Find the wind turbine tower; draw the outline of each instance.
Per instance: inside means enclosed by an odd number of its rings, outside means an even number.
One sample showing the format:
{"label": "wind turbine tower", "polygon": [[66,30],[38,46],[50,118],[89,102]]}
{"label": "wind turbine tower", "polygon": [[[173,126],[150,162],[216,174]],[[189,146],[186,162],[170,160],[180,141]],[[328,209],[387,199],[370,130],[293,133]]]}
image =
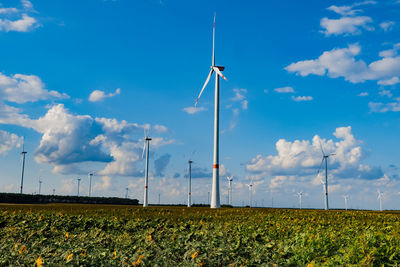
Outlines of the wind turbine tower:
{"label": "wind turbine tower", "polygon": [[299,192],[297,193],[299,204],[299,209],[302,209],[302,200],[303,192]]}
{"label": "wind turbine tower", "polygon": [[91,197],[91,188],[92,180],[93,172],[89,172],[88,174],[89,180],[89,197]]}
{"label": "wind turbine tower", "polygon": [[81,178],[78,178],[77,180],[78,182],[77,195],[79,198],[79,194],[80,184]]}
{"label": "wind turbine tower", "polygon": [[125,198],[128,199],[128,195],[129,189],[127,186],[126,191]]}
{"label": "wind turbine tower", "polygon": [[188,162],[189,165],[188,170],[189,174],[188,179],[188,196],[187,207],[191,207],[191,165],[193,162],[194,161],[190,160]]}
{"label": "wind turbine tower", "polygon": [[379,206],[381,212],[383,210],[382,207],[383,193],[378,190],[378,194]]}
{"label": "wind turbine tower", "polygon": [[227,177],[228,183],[228,204],[231,205],[232,205],[232,186],[233,176],[229,176]]}
{"label": "wind turbine tower", "polygon": [[342,196],[344,197],[345,205],[345,209],[347,212],[348,208],[348,200],[349,196],[347,195]]}
{"label": "wind turbine tower", "polygon": [[251,180],[250,184],[247,184],[247,185],[249,189],[249,206],[251,209],[252,205],[252,192],[253,194],[252,189],[253,185],[253,181]]}
{"label": "wind turbine tower", "polygon": [[41,188],[42,182],[39,177],[39,186],[38,195],[42,194],[41,193]]}
{"label": "wind turbine tower", "polygon": [[145,140],[145,141],[142,154],[142,158],[145,151],[146,150],[145,176],[144,197],[143,206],[144,207],[148,207],[148,178],[149,160],[149,144],[152,139],[147,136],[147,134],[146,133]]}
{"label": "wind turbine tower", "polygon": [[24,138],[23,141],[23,145],[21,154],[22,156],[22,166],[21,177],[20,190],[20,194],[24,193],[23,192],[23,183],[24,175],[25,161],[25,157],[27,153],[24,148]]}
{"label": "wind turbine tower", "polygon": [[220,75],[223,79],[227,80],[223,75],[221,71],[223,71],[224,67],[215,65],[215,16],[214,14],[213,33],[213,43],[212,62],[211,69],[196,101],[195,106],[196,108],[197,103],[209,81],[214,71],[216,72],[215,79],[215,93],[214,116],[214,145],[213,168],[212,188],[211,201],[210,208],[220,208],[219,171],[219,79]]}
{"label": "wind turbine tower", "polygon": [[328,158],[331,156],[336,155],[333,153],[329,154],[325,154],[324,150],[323,150],[321,142],[320,141],[320,146],[323,158],[322,156],[322,159],[321,164],[318,170],[318,175],[323,163],[325,162],[325,181],[322,182],[324,186],[325,200],[325,210],[329,210],[328,195]]}

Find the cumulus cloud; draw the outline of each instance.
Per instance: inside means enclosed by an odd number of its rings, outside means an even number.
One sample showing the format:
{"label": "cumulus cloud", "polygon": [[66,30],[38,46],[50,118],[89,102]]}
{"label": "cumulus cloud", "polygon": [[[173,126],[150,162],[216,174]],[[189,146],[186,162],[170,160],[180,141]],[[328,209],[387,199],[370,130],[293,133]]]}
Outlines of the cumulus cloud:
{"label": "cumulus cloud", "polygon": [[372,23],[372,19],[367,16],[358,16],[356,17],[344,17],[337,19],[322,18],[320,22],[320,26],[325,30],[321,31],[327,36],[334,35],[338,35],[345,34],[347,35],[354,34],[352,35],[361,33],[361,29],[371,31],[375,29],[369,24]]}
{"label": "cumulus cloud", "polygon": [[340,6],[333,5],[327,8],[327,9],[343,16],[353,16],[363,11],[359,9],[354,9],[354,8],[359,6],[366,5],[376,4],[376,1],[370,1],[366,0],[368,1],[357,2],[352,5],[348,5]]}
{"label": "cumulus cloud", "polygon": [[382,174],[381,168],[375,167],[371,167],[360,163],[365,154],[360,146],[362,142],[356,139],[351,131],[351,126],[346,127],[339,127],[333,134],[337,140],[329,139],[330,140],[322,139],[317,135],[312,138],[311,142],[307,140],[296,140],[292,142],[281,139],[277,141],[276,145],[277,155],[272,155],[266,156],[258,155],[254,158],[246,166],[246,170],[251,173],[267,176],[282,176],[295,175],[299,177],[316,175],[316,171],[320,165],[322,157],[320,146],[321,143],[326,153],[335,153],[336,155],[329,158],[329,166],[331,175],[342,178],[378,179]]}
{"label": "cumulus cloud", "polygon": [[188,114],[195,114],[199,112],[207,110],[206,108],[202,107],[195,107],[191,106],[193,107],[186,107],[182,110]]}
{"label": "cumulus cloud", "polygon": [[160,176],[160,177],[164,176],[164,171],[169,163],[171,158],[171,155],[167,153],[161,156],[154,161],[155,172],[154,175],[156,176]]}
{"label": "cumulus cloud", "polygon": [[358,94],[358,96],[363,97],[367,96],[370,94],[367,92],[360,92],[362,93]]}
{"label": "cumulus cloud", "polygon": [[17,103],[35,102],[39,100],[54,99],[60,99],[69,98],[69,96],[65,94],[62,94],[56,91],[50,91],[46,90],[44,84],[38,76],[32,75],[14,74],[16,75],[8,76],[0,72],[0,100],[12,102]]}
{"label": "cumulus cloud", "polygon": [[312,101],[313,99],[313,97],[311,96],[292,96],[292,100],[296,102]]}
{"label": "cumulus cloud", "polygon": [[395,25],[395,22],[391,21],[386,21],[379,24],[379,26],[386,32],[392,30],[394,25]]}
{"label": "cumulus cloud", "polygon": [[24,32],[30,31],[39,26],[37,20],[33,17],[28,14],[33,12],[33,6],[31,2],[26,0],[21,0],[21,9],[14,7],[0,8],[0,31],[11,32],[9,31]]}
{"label": "cumulus cloud", "polygon": [[[137,169],[137,164],[140,160],[141,148],[144,140],[133,139],[133,135],[138,134],[142,136],[143,129],[148,127],[148,125],[140,125],[123,121],[118,121],[114,119],[100,118],[93,118],[88,115],[77,115],[73,114],[61,104],[49,108],[45,115],[35,120],[30,118],[26,115],[20,114],[20,110],[4,105],[0,105],[0,114],[0,123],[13,124],[33,129],[43,135],[39,145],[35,152],[35,160],[39,163],[45,163],[50,164],[55,167],[52,171],[62,173],[81,173],[81,163],[97,162],[105,164],[104,169],[98,171],[98,175],[129,175],[136,176],[142,174]],[[175,140],[167,140],[162,137],[154,137],[152,143],[153,148],[173,143]]]}
{"label": "cumulus cloud", "polygon": [[322,53],[317,59],[300,61],[291,64],[284,68],[287,70],[301,76],[307,76],[311,74],[322,76],[326,75],[331,78],[335,78],[342,77],[346,80],[352,83],[360,83],[369,80],[375,80],[383,82],[388,79],[395,79],[394,77],[400,76],[400,56],[390,56],[384,57],[367,65],[363,60],[357,60],[356,57],[361,53],[361,47],[357,44],[352,44],[345,48],[336,48]]}
{"label": "cumulus cloud", "polygon": [[295,93],[295,89],[294,91],[293,87],[287,86],[286,87],[276,88],[274,90],[275,92],[280,93]]}
{"label": "cumulus cloud", "polygon": [[15,147],[19,147],[23,140],[23,137],[19,137],[15,134],[0,130],[0,155],[5,155],[11,150]]}
{"label": "cumulus cloud", "polygon": [[390,111],[395,112],[399,112],[400,110],[400,97],[393,99],[396,101],[387,103],[377,102],[369,102],[369,105],[368,103],[371,112],[382,113],[388,112]]}
{"label": "cumulus cloud", "polygon": [[121,91],[120,88],[117,88],[115,92],[113,93],[106,94],[104,91],[99,90],[95,90],[90,94],[89,99],[90,102],[99,102],[104,100],[104,99],[113,97],[120,94]]}

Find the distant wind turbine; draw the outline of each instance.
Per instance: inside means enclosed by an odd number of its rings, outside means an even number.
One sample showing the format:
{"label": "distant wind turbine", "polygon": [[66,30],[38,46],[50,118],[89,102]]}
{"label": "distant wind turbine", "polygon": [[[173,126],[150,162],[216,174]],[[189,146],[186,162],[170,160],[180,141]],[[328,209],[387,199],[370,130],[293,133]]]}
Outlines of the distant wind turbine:
{"label": "distant wind turbine", "polygon": [[215,16],[214,14],[213,33],[213,43],[212,62],[211,69],[195,103],[195,108],[198,102],[214,71],[216,72],[215,79],[215,95],[214,118],[214,145],[213,168],[212,190],[211,199],[211,208],[220,208],[220,201],[219,178],[219,76],[226,80],[221,71],[223,71],[224,67],[215,65]]}
{"label": "distant wind turbine", "polygon": [[79,194],[80,184],[81,178],[79,178],[77,179],[78,183],[77,191],[77,195],[79,198]]}
{"label": "distant wind turbine", "polygon": [[299,192],[297,193],[299,204],[299,209],[302,209],[302,200],[303,192]]}
{"label": "distant wind turbine", "polygon": [[188,176],[188,196],[187,207],[191,207],[191,165],[193,162],[194,161],[190,160],[188,162],[189,165],[188,170],[189,175]]}
{"label": "distant wind turbine", "polygon": [[142,159],[143,159],[145,151],[146,151],[145,176],[144,197],[143,206],[144,207],[148,207],[148,178],[149,160],[149,146],[150,142],[152,139],[148,137],[147,133],[145,131],[145,137],[143,149],[142,154]]}
{"label": "distant wind turbine", "polygon": [[249,206],[251,209],[252,205],[252,192],[253,194],[252,190],[253,184],[253,180],[251,180],[250,184],[247,184],[247,185],[249,189]]}
{"label": "distant wind turbine", "polygon": [[88,174],[89,180],[89,197],[91,197],[91,190],[92,180],[92,176],[95,174],[93,172],[89,172]]}
{"label": "distant wind turbine", "polygon": [[378,194],[379,205],[380,211],[384,210],[382,209],[382,205],[383,195],[384,195],[379,189],[377,192]]}
{"label": "distant wind turbine", "polygon": [[349,196],[348,195],[344,195],[343,197],[345,202],[345,209],[347,212],[348,208],[348,202]]}
{"label": "distant wind turbine", "polygon": [[40,180],[40,176],[39,179],[39,188],[38,192],[39,196],[41,193],[41,189],[42,181]]}
{"label": "distant wind turbine", "polygon": [[232,186],[233,176],[227,176],[228,184],[228,204],[232,206]]}
{"label": "distant wind turbine", "polygon": [[328,195],[328,158],[331,156],[336,155],[333,153],[329,154],[325,154],[321,142],[320,143],[320,147],[322,154],[322,160],[319,168],[317,174],[318,175],[322,166],[325,160],[325,181],[321,181],[324,186],[325,200],[325,210],[329,210]]}
{"label": "distant wind turbine", "polygon": [[129,188],[127,186],[126,191],[125,198],[128,199],[128,194]]}
{"label": "distant wind turbine", "polygon": [[22,155],[22,166],[21,177],[20,190],[20,194],[24,193],[23,192],[23,185],[24,175],[25,161],[25,157],[27,153],[24,148],[24,145],[25,137],[23,137],[23,143],[21,155]]}

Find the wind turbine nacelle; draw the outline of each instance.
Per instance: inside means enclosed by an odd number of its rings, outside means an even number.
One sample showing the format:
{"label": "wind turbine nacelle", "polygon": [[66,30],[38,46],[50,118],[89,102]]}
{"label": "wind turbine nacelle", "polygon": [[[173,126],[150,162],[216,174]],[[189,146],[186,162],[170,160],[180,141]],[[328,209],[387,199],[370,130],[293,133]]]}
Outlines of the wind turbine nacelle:
{"label": "wind turbine nacelle", "polygon": [[219,69],[220,71],[224,71],[225,67],[221,66],[213,66]]}

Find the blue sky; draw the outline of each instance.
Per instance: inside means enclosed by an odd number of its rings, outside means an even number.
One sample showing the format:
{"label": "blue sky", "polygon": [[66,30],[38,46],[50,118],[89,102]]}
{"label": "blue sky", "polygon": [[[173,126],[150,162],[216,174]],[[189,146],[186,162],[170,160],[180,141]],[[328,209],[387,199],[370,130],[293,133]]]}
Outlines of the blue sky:
{"label": "blue sky", "polygon": [[151,135],[150,203],[157,203],[159,193],[163,202],[180,203],[185,202],[187,161],[190,157],[194,161],[193,202],[206,202],[211,180],[213,137],[213,86],[207,87],[194,113],[193,106],[211,65],[212,17],[216,11],[216,64],[226,66],[224,73],[228,81],[221,81],[220,151],[222,203],[226,202],[226,175],[234,175],[233,200],[235,205],[249,202],[247,185],[252,178],[255,185],[253,198],[258,204],[270,205],[273,197],[275,206],[294,207],[298,204],[295,192],[304,191],[303,207],[323,208],[323,189],[317,172],[321,161],[320,140],[326,150],[337,155],[330,159],[330,198],[332,207],[344,208],[343,195],[348,194],[352,208],[378,208],[377,190],[384,192],[384,208],[396,209],[400,199],[398,169],[400,154],[398,145],[400,98],[398,90],[400,73],[399,1],[309,1],[305,4],[299,1],[181,1],[89,0],[79,4],[68,1],[2,1],[0,8],[0,154],[0,191],[17,192],[19,187],[21,142],[24,135],[28,153],[24,192],[37,193],[39,176],[43,181],[43,193],[75,194],[77,178],[82,178],[81,192],[87,192],[87,172],[95,171],[93,196],[124,196],[126,187],[130,188],[130,196],[142,200],[144,163],[141,157],[144,127]]}

